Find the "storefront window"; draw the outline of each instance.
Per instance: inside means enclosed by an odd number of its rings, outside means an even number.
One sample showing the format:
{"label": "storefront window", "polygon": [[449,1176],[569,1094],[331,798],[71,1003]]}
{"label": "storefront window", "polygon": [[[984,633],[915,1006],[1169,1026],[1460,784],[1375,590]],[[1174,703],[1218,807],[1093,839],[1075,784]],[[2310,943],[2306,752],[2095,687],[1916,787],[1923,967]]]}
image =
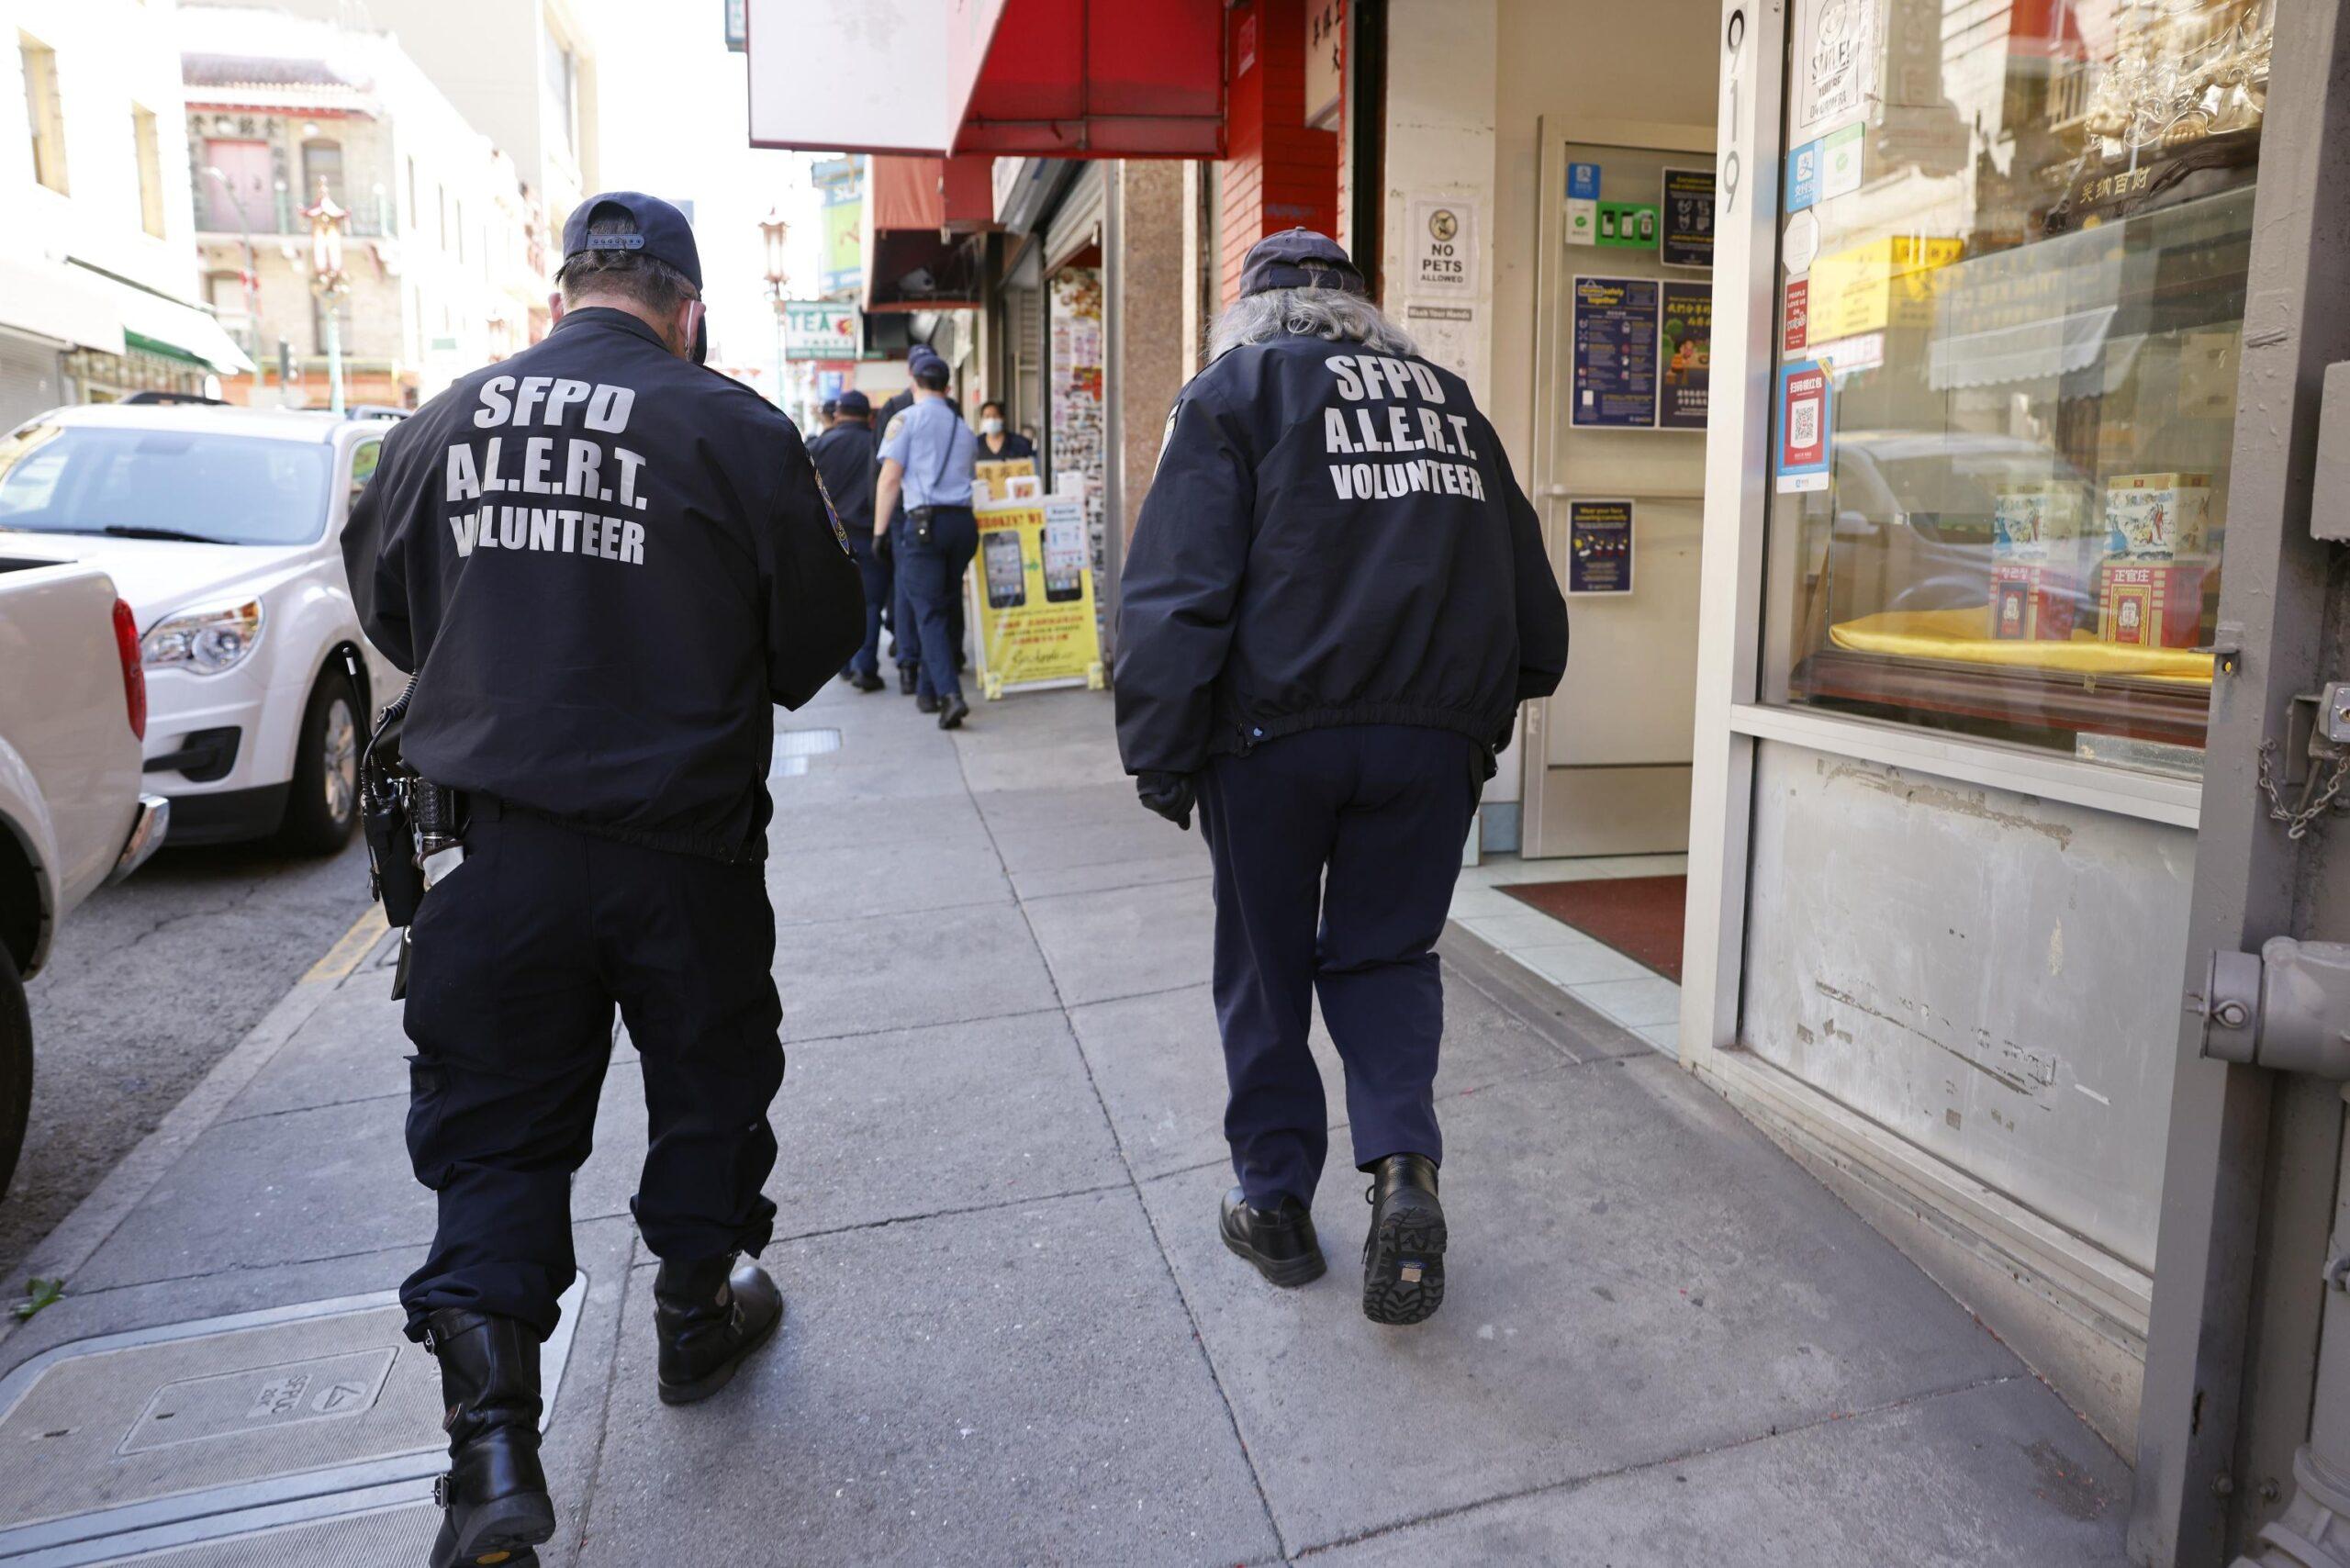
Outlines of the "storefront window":
{"label": "storefront window", "polygon": [[2253,200],[2272,21],[2269,0],[1796,0],[1791,24],[1771,521],[1769,697],[2169,771],[2199,768],[2235,408]]}

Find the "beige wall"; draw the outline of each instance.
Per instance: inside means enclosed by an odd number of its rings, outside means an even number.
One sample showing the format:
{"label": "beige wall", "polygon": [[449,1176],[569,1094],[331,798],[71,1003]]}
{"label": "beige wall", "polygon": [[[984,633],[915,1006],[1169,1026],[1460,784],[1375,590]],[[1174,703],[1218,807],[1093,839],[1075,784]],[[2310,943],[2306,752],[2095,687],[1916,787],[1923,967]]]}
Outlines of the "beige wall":
{"label": "beige wall", "polygon": [[1494,330],[1489,410],[1522,476],[1530,467],[1538,167],[1537,122],[1543,117],[1586,125],[1611,120],[1712,127],[1717,118],[1714,33],[1721,17],[1718,0],[1642,0],[1637,5],[1604,8],[1572,0],[1498,0],[1499,43],[1494,116]]}
{"label": "beige wall", "polygon": [[[1522,483],[1531,475],[1538,201],[1538,123],[1572,121],[1596,135],[1612,120],[1631,127],[1665,121],[1708,128],[1715,120],[1714,36],[1719,0],[1642,0],[1638,6],[1604,8],[1583,0],[1390,0],[1384,159],[1385,307],[1419,338],[1425,353],[1461,372],[1498,431]],[[1479,210],[1478,269],[1471,298],[1445,302],[1472,308],[1475,320],[1460,325],[1414,318],[1405,269],[1413,199],[1435,196],[1468,203]],[[1485,793],[1488,805],[1516,801],[1522,791],[1514,753]]]}
{"label": "beige wall", "polygon": [[[1490,401],[1494,247],[1492,242],[1499,6],[1495,0],[1393,0],[1390,6],[1383,179],[1382,306],[1418,337],[1428,357],[1461,373],[1482,405]],[[1407,263],[1411,204],[1415,198],[1438,196],[1470,205],[1484,215],[1471,297],[1442,302],[1473,310],[1474,320],[1438,329],[1412,318]]]}

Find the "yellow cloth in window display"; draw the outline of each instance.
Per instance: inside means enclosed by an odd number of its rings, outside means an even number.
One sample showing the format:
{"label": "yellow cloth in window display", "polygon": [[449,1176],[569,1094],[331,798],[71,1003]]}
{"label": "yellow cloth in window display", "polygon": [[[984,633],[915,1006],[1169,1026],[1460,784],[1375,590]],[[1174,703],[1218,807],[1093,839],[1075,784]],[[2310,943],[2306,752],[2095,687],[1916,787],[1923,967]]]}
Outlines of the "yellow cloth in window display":
{"label": "yellow cloth in window display", "polygon": [[1975,608],[1882,612],[1830,626],[1830,636],[1836,646],[1853,652],[2094,676],[2143,678],[2209,686],[2212,679],[2212,655],[2183,650],[2126,646],[2098,641],[2094,633],[2076,629],[2068,642],[2000,640],[1994,637],[1990,605]]}

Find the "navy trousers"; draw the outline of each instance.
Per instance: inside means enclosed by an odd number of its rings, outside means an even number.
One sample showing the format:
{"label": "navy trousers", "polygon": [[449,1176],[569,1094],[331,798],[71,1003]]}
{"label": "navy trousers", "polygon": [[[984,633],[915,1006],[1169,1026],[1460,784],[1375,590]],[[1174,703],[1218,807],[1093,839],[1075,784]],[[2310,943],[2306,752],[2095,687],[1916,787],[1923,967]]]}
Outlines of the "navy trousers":
{"label": "navy trousers", "polygon": [[890,604],[895,588],[891,559],[878,549],[876,541],[869,533],[860,539],[851,534],[851,551],[856,563],[864,588],[866,604],[864,643],[846,666],[847,674],[878,675],[879,645],[884,607]]}
{"label": "navy trousers", "polygon": [[401,1287],[412,1338],[433,1309],[455,1307],[520,1319],[544,1338],[576,1271],[568,1211],[572,1177],[588,1155],[618,1010],[641,1057],[650,1140],[632,1212],[652,1253],[685,1261],[764,1248],[777,1210],[760,1192],[778,1153],[766,1112],[783,1078],[779,1002],[771,972],[776,931],[761,870],[617,843],[476,801],[463,864],[427,891],[413,924],[405,1026],[414,1047],[407,1137],[417,1179],[438,1194],[438,1228],[426,1261]]}
{"label": "navy trousers", "polygon": [[905,564],[911,532],[901,506],[890,524],[892,549],[891,622],[893,660],[901,670],[918,670],[922,660],[919,627],[911,597],[911,581]]}
{"label": "navy trousers", "polygon": [[910,522],[897,567],[918,629],[921,651],[916,690],[941,699],[960,696],[961,599],[965,574],[978,548],[978,532],[974,514],[968,507],[934,508],[930,543],[916,540]]}
{"label": "navy trousers", "polygon": [[1213,980],[1230,1085],[1225,1126],[1237,1176],[1252,1205],[1272,1207],[1286,1194],[1310,1205],[1328,1148],[1323,1083],[1307,1043],[1315,996],[1342,1061],[1355,1164],[1366,1170],[1393,1152],[1443,1156],[1432,1096],[1443,1025],[1441,977],[1433,947],[1447,920],[1466,836],[1485,778],[1485,751],[1463,735],[1429,728],[1362,724],[1305,732],[1213,758],[1200,781],[1201,823],[1212,854],[1216,913]]}

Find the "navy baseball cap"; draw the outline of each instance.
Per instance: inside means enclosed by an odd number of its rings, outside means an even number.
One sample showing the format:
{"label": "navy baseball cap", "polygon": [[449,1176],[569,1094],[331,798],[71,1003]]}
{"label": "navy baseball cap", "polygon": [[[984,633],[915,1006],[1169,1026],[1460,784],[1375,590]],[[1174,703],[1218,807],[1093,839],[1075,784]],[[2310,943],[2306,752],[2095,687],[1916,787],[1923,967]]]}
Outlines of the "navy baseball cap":
{"label": "navy baseball cap", "polygon": [[944,371],[946,367],[946,363],[936,352],[926,344],[916,344],[909,352],[907,362],[909,374],[915,374],[933,366]]}
{"label": "navy baseball cap", "polygon": [[839,396],[835,411],[838,415],[845,417],[871,417],[872,404],[867,395],[860,390],[849,389]]}
{"label": "navy baseball cap", "polygon": [[[688,278],[698,292],[703,285],[698,250],[691,228],[682,212],[671,203],[639,192],[617,191],[598,194],[583,200],[567,218],[563,233],[564,261],[593,251],[632,251],[666,263]],[[610,219],[625,219],[634,228],[634,233],[589,235],[590,224]]]}
{"label": "navy baseball cap", "polygon": [[1240,296],[1247,297],[1275,289],[1296,288],[1332,289],[1365,297],[1369,292],[1362,274],[1343,248],[1323,234],[1300,227],[1266,237],[1247,252],[1239,287]]}

